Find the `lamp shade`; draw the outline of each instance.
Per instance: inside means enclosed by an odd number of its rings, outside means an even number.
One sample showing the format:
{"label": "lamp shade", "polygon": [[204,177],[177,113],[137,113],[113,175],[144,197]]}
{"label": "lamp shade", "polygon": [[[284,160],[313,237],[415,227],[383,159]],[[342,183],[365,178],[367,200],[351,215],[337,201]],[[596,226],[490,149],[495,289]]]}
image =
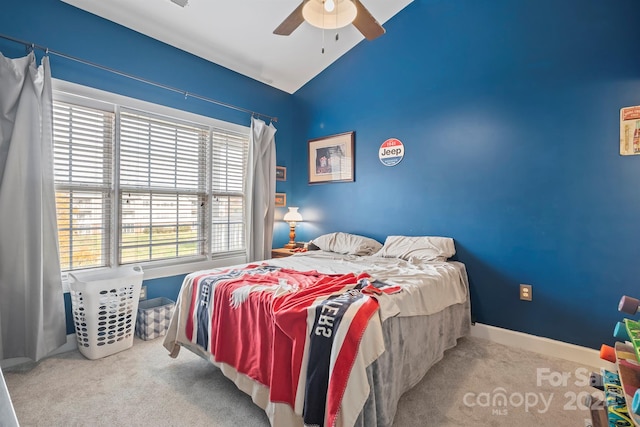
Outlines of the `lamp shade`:
{"label": "lamp shade", "polygon": [[284,215],[283,220],[287,222],[299,222],[303,220],[301,215],[298,211],[299,207],[288,207],[288,212]]}
{"label": "lamp shade", "polygon": [[302,14],[305,20],[310,24],[316,27],[324,29],[336,29],[344,27],[352,23],[357,15],[357,9],[352,0],[333,0],[334,6],[330,12],[325,8],[323,0],[309,0],[303,7]]}

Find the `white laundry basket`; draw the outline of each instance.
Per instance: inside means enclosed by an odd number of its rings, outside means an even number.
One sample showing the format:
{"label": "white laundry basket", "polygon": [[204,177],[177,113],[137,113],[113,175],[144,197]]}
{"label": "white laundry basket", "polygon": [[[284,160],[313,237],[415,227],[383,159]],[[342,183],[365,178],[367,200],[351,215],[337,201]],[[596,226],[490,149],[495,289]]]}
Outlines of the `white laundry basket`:
{"label": "white laundry basket", "polygon": [[138,266],[124,266],[105,272],[69,273],[69,283],[73,315],[79,351],[89,359],[96,359],[116,353],[131,347],[133,342],[139,298],[143,276],[142,268]]}

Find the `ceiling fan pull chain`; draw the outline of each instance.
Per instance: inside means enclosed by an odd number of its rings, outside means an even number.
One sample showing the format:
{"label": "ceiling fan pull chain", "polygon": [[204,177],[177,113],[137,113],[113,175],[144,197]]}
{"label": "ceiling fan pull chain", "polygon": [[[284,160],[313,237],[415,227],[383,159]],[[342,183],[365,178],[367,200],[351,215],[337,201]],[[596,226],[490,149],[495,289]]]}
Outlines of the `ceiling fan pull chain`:
{"label": "ceiling fan pull chain", "polygon": [[[337,42],[339,38],[339,30],[340,29],[336,28],[337,32],[336,30],[335,41]],[[338,7],[339,1],[337,1],[335,6],[336,10],[336,15],[339,13]],[[336,21],[337,21],[337,17],[336,17]]]}

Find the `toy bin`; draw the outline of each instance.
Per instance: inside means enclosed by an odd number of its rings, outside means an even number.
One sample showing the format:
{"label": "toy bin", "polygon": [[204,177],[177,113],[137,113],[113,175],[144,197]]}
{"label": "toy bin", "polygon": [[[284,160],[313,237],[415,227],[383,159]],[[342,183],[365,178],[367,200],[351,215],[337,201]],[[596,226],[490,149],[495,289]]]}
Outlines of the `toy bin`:
{"label": "toy bin", "polygon": [[98,359],[128,349],[133,345],[134,331],[143,276],[142,268],[138,266],[124,266],[104,272],[69,273],[69,283],[73,315],[79,351],[88,359]]}
{"label": "toy bin", "polygon": [[149,300],[141,301],[138,308],[138,315],[136,323],[136,335],[143,340],[150,340],[165,335],[170,322],[174,307],[175,307],[175,302],[167,298],[162,297]]}

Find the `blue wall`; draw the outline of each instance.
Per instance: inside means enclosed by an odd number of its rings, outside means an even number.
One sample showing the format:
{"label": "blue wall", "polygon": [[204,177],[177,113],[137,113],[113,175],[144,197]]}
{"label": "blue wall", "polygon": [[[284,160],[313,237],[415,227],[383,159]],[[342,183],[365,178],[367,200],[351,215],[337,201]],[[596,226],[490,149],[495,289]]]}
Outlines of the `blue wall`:
{"label": "blue wall", "polygon": [[[640,295],[640,156],[619,156],[619,109],[626,106],[640,105],[639,4],[638,0],[534,0],[480,2],[473,0],[417,0],[386,24],[387,34],[372,42],[363,42],[294,95],[298,111],[294,160],[301,166],[293,172],[293,200],[307,221],[297,229],[301,241],[329,231],[349,231],[383,239],[390,234],[451,236],[455,239],[459,259],[467,265],[471,286],[473,314],[479,322],[596,348],[603,342],[613,343],[612,330],[618,318],[617,303],[622,294]],[[307,186],[307,139],[353,130],[356,134],[356,182]],[[377,158],[378,146],[392,136],[404,142],[407,156],[395,167],[384,167]],[[518,301],[519,282],[533,284],[533,302]]]}
{"label": "blue wall", "polygon": [[[293,100],[290,94],[271,87],[121,26],[76,8],[58,0],[24,0],[3,4],[0,16],[0,33],[15,38],[42,45],[54,50],[172,87],[261,113],[278,117],[276,139],[278,165],[291,166],[291,145],[293,140]],[[249,126],[251,118],[248,114],[225,108],[203,101],[142,83],[65,59],[55,55],[50,55],[52,75],[56,78],[235,123]],[[22,45],[0,39],[0,53],[11,58],[23,56],[27,53]],[[278,182],[277,191],[290,192],[290,181]],[[39,58],[43,54],[37,50]]]}
{"label": "blue wall", "polygon": [[[623,293],[639,296],[640,250],[637,220],[640,216],[640,156],[618,156],[619,108],[640,104],[640,60],[635,49],[640,39],[640,3],[635,0],[534,0],[481,2],[470,0],[417,0],[386,24],[387,34],[373,42],[364,42],[292,96],[58,1],[30,0],[2,5],[0,32],[149,79],[281,118],[277,126],[278,164],[287,166],[288,181],[277,183],[277,191],[287,193],[289,205],[299,205],[306,221],[298,227],[298,240],[307,240],[325,232],[340,230],[373,236],[382,241],[389,234],[452,236],[456,241],[459,259],[467,265],[471,282],[474,317],[480,322],[593,347],[610,341],[614,323],[621,317],[615,306]],[[250,123],[246,115],[135,82],[51,56],[53,77],[241,124]],[[307,139],[352,130],[356,132],[356,182],[307,186]],[[377,159],[377,147],[389,137],[403,140],[407,157],[396,167],[384,167]],[[183,276],[147,281],[149,297],[164,296],[174,298]],[[9,57],[24,56],[23,46],[0,40],[0,52]],[[532,283],[534,302],[518,301],[518,283]],[[287,241],[287,224],[277,222],[274,242],[277,247]]]}
{"label": "blue wall", "polygon": [[[45,46],[54,50],[176,88],[269,115],[278,117],[276,140],[278,164],[291,167],[291,144],[293,140],[293,101],[291,95],[273,88],[113,23],[56,0],[25,0],[4,3],[0,15],[0,33],[19,39]],[[141,83],[64,59],[50,54],[52,76],[56,78],[231,122],[250,126],[249,115],[201,101]],[[166,296],[175,300],[183,276],[144,281],[148,288],[148,297]],[[0,52],[8,58],[22,57],[27,53],[22,45],[0,39]],[[73,332],[69,294],[65,294],[68,334]],[[278,191],[289,192],[289,182],[278,182]]]}

